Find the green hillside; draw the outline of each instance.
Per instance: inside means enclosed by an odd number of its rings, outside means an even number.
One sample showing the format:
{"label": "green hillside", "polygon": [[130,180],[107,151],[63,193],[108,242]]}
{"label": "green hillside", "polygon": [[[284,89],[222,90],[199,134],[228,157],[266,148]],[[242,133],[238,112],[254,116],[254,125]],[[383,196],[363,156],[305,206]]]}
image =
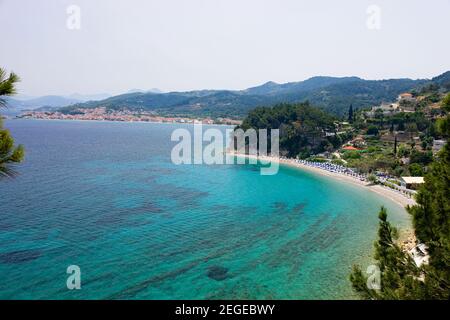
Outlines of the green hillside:
{"label": "green hillside", "polygon": [[200,116],[242,118],[246,116],[250,110],[260,106],[270,106],[280,103],[296,103],[308,101],[314,105],[338,116],[344,115],[351,103],[355,109],[373,106],[382,102],[395,100],[400,93],[417,89],[431,83],[440,86],[448,85],[450,72],[448,72],[430,80],[393,79],[385,80],[366,80],[355,77],[314,77],[304,81],[281,84],[269,82],[259,86],[240,91],[220,90],[208,90],[184,92],[154,93],[130,93],[113,97],[103,100],[77,104],[59,109],[63,112],[70,112],[77,108],[88,108],[103,107],[114,110],[128,109],[136,111],[141,110],[152,111],[160,115],[193,116]]}

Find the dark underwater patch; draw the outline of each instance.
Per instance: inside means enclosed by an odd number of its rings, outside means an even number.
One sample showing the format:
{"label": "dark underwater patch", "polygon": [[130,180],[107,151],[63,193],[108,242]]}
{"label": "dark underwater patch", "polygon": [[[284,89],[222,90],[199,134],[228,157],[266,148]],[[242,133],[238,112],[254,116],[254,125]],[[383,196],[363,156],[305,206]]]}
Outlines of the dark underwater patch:
{"label": "dark underwater patch", "polygon": [[0,231],[7,231],[14,230],[14,226],[11,224],[9,224],[4,222],[0,222]]}
{"label": "dark underwater patch", "polygon": [[39,250],[22,250],[18,251],[14,251],[0,254],[0,263],[5,264],[17,264],[32,261],[38,259],[42,254],[43,253]]}
{"label": "dark underwater patch", "polygon": [[288,205],[287,203],[283,202],[274,202],[272,205],[272,206],[274,213],[283,213],[287,211]]}
{"label": "dark underwater patch", "polygon": [[236,300],[240,300],[244,299],[248,300],[261,299],[272,300],[276,298],[275,293],[267,286],[254,281],[253,279],[246,277],[235,283],[226,286],[222,286],[215,291],[210,293],[206,298],[208,300],[227,299]]}
{"label": "dark underwater patch", "polygon": [[230,209],[232,207],[225,205],[217,204],[210,207],[212,211],[225,211]]}
{"label": "dark underwater patch", "polygon": [[293,213],[299,214],[302,213],[306,205],[306,203],[300,203],[298,204],[292,209]]}
{"label": "dark underwater patch", "polygon": [[171,184],[158,184],[154,191],[155,192],[154,197],[160,199],[162,195],[166,199],[176,202],[176,207],[184,210],[187,207],[191,207],[198,206],[200,201],[205,197],[209,196],[209,192],[204,191],[200,191],[194,190],[189,188],[181,187]]}
{"label": "dark underwater patch", "polygon": [[208,277],[217,281],[221,281],[225,280],[228,276],[228,268],[223,267],[219,266],[212,266],[208,268],[207,275]]}
{"label": "dark underwater patch", "polygon": [[98,225],[104,226],[111,225],[120,225],[123,221],[124,219],[119,214],[115,213],[111,214],[106,214],[102,215],[99,219],[96,220],[95,224]]}
{"label": "dark underwater patch", "polygon": [[160,283],[166,281],[166,280],[175,278],[187,272],[198,265],[199,262],[192,262],[187,265],[180,268],[163,273],[152,277],[146,280],[127,288],[117,293],[111,295],[106,298],[107,300],[124,299],[129,299],[134,297],[140,293],[146,290],[151,286],[156,286]]}
{"label": "dark underwater patch", "polygon": [[159,206],[153,203],[147,203],[142,206],[142,207],[138,208],[146,212],[157,213],[165,212],[164,211],[164,209],[163,209]]}

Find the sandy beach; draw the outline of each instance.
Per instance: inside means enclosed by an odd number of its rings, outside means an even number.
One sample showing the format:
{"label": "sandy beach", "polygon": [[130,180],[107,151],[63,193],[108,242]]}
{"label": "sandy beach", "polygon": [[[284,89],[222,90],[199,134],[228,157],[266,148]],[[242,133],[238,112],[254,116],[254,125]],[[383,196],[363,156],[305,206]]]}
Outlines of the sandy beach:
{"label": "sandy beach", "polygon": [[305,165],[301,163],[296,162],[291,159],[282,159],[274,157],[249,155],[234,153],[229,152],[228,154],[236,156],[263,160],[268,161],[277,162],[283,165],[286,165],[304,170],[307,170],[315,173],[333,178],[347,183],[351,183],[360,187],[376,193],[380,195],[393,201],[403,207],[416,204],[415,200],[406,196],[386,187],[379,185],[374,185],[369,183],[347,175],[339,173],[329,171],[318,168]]}

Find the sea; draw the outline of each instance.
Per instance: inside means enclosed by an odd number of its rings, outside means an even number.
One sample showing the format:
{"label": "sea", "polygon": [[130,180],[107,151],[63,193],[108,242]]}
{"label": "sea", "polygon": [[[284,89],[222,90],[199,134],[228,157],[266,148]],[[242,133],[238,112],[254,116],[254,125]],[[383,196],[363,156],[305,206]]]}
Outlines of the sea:
{"label": "sea", "polygon": [[[193,124],[178,124],[14,119],[5,121],[4,125],[26,149],[26,160],[15,168],[17,177],[0,180],[0,299],[358,299],[352,290],[349,275],[353,264],[360,264],[364,271],[373,261],[373,244],[377,237],[378,213],[381,206],[387,207],[390,222],[400,228],[408,228],[411,220],[404,209],[397,204],[363,188],[297,168],[282,166],[276,175],[261,175],[260,164],[215,164],[173,164],[170,153],[177,142],[171,140],[172,133],[179,128],[193,132]],[[78,271],[79,287],[73,287],[74,266]],[[203,126],[226,131],[227,126]]]}

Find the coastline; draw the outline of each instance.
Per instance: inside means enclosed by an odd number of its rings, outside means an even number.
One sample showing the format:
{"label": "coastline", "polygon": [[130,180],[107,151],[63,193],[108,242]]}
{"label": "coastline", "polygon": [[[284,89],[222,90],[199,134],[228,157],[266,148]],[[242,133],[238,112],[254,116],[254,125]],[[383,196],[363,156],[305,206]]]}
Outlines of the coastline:
{"label": "coastline", "polygon": [[[369,191],[377,193],[378,195],[395,203],[401,207],[407,216],[406,206],[416,205],[416,201],[412,198],[409,198],[390,189],[379,185],[373,185],[350,176],[341,173],[331,172],[315,167],[308,166],[301,163],[296,162],[291,159],[284,159],[268,156],[247,155],[239,153],[229,152],[229,151],[225,154],[238,157],[250,158],[258,160],[258,158],[268,161],[277,162],[281,165],[285,165],[293,168],[307,171],[334,179],[360,187],[365,188]],[[416,246],[417,242],[413,226],[412,225],[399,229],[399,237],[396,241],[405,252],[409,252]]]}
{"label": "coastline", "polygon": [[[113,123],[134,123],[157,124],[164,124],[171,125],[176,124],[183,125],[196,125],[200,124],[200,123],[195,123],[169,122],[147,121],[125,121],[111,120],[79,119],[51,119],[31,118],[6,118],[2,120],[12,121],[19,120],[27,120],[46,121],[50,121],[73,122],[97,122],[102,123],[106,122]],[[217,123],[209,124],[201,123],[204,126],[220,126],[235,127],[236,125],[231,124]]]}
{"label": "coastline", "polygon": [[327,176],[340,181],[349,183],[366,189],[392,201],[404,208],[409,205],[415,205],[416,201],[413,199],[405,196],[385,187],[378,185],[373,185],[350,176],[344,174],[333,172],[328,171],[315,167],[308,166],[294,161],[289,159],[289,160],[268,156],[261,156],[240,154],[240,153],[227,152],[227,154],[236,156],[255,159],[259,159],[267,161],[277,162],[282,165],[286,165],[303,170],[306,170],[320,175]]}

